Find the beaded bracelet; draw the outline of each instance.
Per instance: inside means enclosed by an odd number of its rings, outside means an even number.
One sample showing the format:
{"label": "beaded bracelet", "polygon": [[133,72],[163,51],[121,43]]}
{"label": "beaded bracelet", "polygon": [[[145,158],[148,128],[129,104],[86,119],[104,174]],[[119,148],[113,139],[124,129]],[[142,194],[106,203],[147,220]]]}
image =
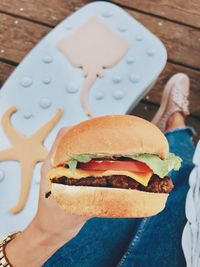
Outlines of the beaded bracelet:
{"label": "beaded bracelet", "polygon": [[5,249],[8,243],[12,240],[19,234],[22,232],[15,232],[9,235],[4,239],[1,241],[0,242],[0,267],[13,267],[10,263],[8,259],[7,258],[5,251]]}

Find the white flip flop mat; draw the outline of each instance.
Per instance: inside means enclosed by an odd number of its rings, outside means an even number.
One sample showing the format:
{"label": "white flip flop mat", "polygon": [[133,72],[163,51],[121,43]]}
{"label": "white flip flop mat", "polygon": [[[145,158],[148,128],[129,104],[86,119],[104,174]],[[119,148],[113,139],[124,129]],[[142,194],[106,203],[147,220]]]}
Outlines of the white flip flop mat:
{"label": "white flip flop mat", "polygon": [[[40,162],[34,168],[29,166],[30,161],[20,159],[27,144],[24,136],[33,138],[40,135],[41,129],[45,128],[40,141],[44,140],[44,147],[49,150],[60,127],[72,125],[89,118],[84,109],[85,100],[94,116],[109,114],[125,114],[145,95],[164,67],[167,59],[166,49],[158,38],[120,8],[112,4],[104,2],[95,2],[85,6],[62,22],[45,37],[38,44],[25,58],[6,82],[0,92],[0,115],[2,119],[0,129],[0,233],[5,234],[11,231],[23,229],[35,214],[37,207],[40,178]],[[37,160],[37,153],[41,153],[40,160],[44,158],[46,150],[41,148],[39,142],[35,141],[35,147],[26,152],[28,156],[22,158]],[[22,179],[26,185],[24,196],[28,196],[22,208],[23,201],[19,204],[21,193],[20,188]],[[90,35],[86,27],[95,21],[98,26],[96,34]],[[71,38],[76,44],[77,54],[70,43]],[[21,177],[22,171],[28,173],[26,180]],[[66,40],[66,46],[59,45]],[[9,211],[15,207],[15,214]],[[30,190],[28,193],[27,186],[30,182]],[[81,39],[77,32],[82,32]],[[63,114],[59,113],[58,109],[62,109]],[[51,121],[51,128],[47,121]],[[98,61],[98,67],[94,63]],[[8,115],[17,109],[15,113]],[[4,130],[7,126],[10,130]],[[82,95],[83,89],[86,93]],[[19,143],[22,148],[19,150]],[[17,134],[16,130],[22,134]],[[6,150],[11,147],[11,151]],[[18,146],[18,152],[15,151]]]}

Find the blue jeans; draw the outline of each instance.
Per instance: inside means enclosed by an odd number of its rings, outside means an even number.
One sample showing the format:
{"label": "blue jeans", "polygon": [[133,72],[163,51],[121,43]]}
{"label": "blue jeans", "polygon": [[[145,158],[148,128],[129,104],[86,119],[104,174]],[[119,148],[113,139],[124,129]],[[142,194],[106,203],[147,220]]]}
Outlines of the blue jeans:
{"label": "blue jeans", "polygon": [[194,147],[191,138],[194,132],[189,128],[185,128],[166,133],[167,138],[170,146],[170,151],[180,156],[183,160],[182,166],[179,172],[172,172],[170,175],[175,186],[168,199],[165,210],[153,217],[141,219],[116,219],[94,218],[88,221],[77,236],[60,249],[45,263],[44,267],[138,267],[182,267],[186,266],[184,257],[181,246],[181,238],[183,229],[186,222],[185,213],[185,200],[188,189],[188,179],[190,172],[193,168],[192,159],[194,151]]}

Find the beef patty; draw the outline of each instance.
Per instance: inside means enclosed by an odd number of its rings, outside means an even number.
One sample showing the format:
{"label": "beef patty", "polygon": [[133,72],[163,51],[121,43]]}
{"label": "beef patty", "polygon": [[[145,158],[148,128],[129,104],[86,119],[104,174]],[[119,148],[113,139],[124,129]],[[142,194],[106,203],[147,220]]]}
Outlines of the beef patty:
{"label": "beef patty", "polygon": [[142,185],[128,176],[121,175],[117,175],[98,177],[90,177],[78,179],[69,178],[64,176],[57,178],[52,178],[50,182],[55,183],[66,185],[84,186],[105,187],[117,188],[130,189],[136,189],[142,191],[158,193],[169,193],[173,188],[174,187],[171,179],[167,176],[161,179],[158,175],[153,174],[147,186],[146,187]]}

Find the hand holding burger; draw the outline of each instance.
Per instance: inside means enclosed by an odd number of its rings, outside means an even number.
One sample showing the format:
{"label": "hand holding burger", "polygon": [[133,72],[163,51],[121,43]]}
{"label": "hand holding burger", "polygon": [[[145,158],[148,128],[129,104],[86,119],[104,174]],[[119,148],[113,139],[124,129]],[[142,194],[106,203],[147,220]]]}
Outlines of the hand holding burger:
{"label": "hand holding burger", "polygon": [[49,190],[46,195],[47,197],[54,198],[59,205],[67,212],[72,214],[93,217],[145,217],[154,215],[163,210],[169,193],[173,188],[173,184],[168,175],[171,170],[179,170],[181,159],[173,154],[169,153],[169,148],[167,140],[164,135],[156,126],[149,122],[138,117],[127,115],[114,115],[94,118],[79,124],[71,128],[62,137],[56,147],[52,156],[51,161],[54,168],[49,171],[47,175],[47,179],[49,184]]}
{"label": "hand holding burger", "polygon": [[41,170],[41,183],[39,204],[37,212],[33,220],[26,229],[6,246],[6,254],[10,262],[15,266],[26,267],[40,267],[57,249],[77,235],[80,230],[88,219],[95,216],[102,217],[140,217],[153,215],[163,210],[169,193],[173,187],[172,181],[167,175],[170,170],[179,168],[181,159],[169,153],[167,140],[157,127],[147,121],[133,116],[123,115],[94,118],[79,124],[71,128],[65,128],[60,131],[50,153]]}
{"label": "hand holding burger", "polygon": [[52,168],[50,160],[52,154],[63,135],[67,134],[68,128],[62,128],[58,134],[54,144],[41,170],[41,175],[40,192],[38,209],[35,216],[32,221],[25,230],[9,243],[6,247],[6,254],[12,266],[28,267],[41,267],[55,252],[57,250],[67,242],[68,242],[75,236],[76,236],[85,223],[90,217],[80,216],[67,213],[62,209],[59,208],[56,202],[52,199],[45,199],[45,193],[47,190],[46,176],[49,170]]}

